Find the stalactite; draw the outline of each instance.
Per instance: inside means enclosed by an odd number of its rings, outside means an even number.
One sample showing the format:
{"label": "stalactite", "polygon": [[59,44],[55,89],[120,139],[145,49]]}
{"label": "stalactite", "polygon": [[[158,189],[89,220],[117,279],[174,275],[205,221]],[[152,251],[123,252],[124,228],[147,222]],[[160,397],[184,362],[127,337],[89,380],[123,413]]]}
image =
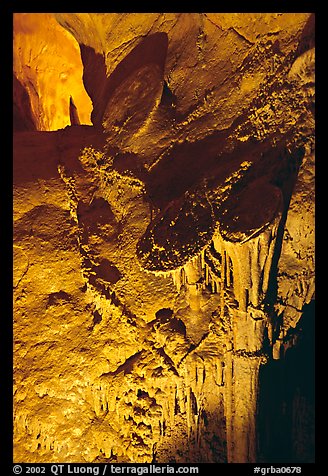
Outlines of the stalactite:
{"label": "stalactite", "polygon": [[[307,45],[309,14],[195,14],[189,15],[161,14],[99,16],[74,14],[55,14],[80,44],[85,67],[84,80],[94,106],[95,128],[81,125],[72,97],[69,112],[66,101],[71,92],[82,115],[81,104],[74,89],[64,97],[73,127],[45,134],[26,130],[15,138],[17,169],[15,173],[15,237],[31,264],[15,289],[15,334],[17,341],[15,404],[16,460],[59,461],[62,455],[66,460],[136,462],[164,461],[166,457],[205,461],[226,457],[229,462],[255,461],[255,423],[258,373],[268,335],[274,359],[279,358],[294,341],[287,331],[298,322],[304,303],[309,303],[314,293],[313,268],[307,267],[312,251],[304,243],[311,241],[312,223],[301,214],[312,202],[312,159],[293,157],[299,143],[314,144],[310,113],[314,105],[313,51],[290,66],[290,56]],[[24,86],[48,79],[40,75],[52,35],[41,45],[25,25],[23,13],[15,55],[18,65],[26,58]],[[271,308],[266,298],[271,284],[273,259],[278,257],[277,240],[280,214],[272,221],[282,194],[287,205],[293,193],[284,237],[285,249],[278,264],[278,302]],[[61,106],[48,101],[51,115],[61,115]],[[294,185],[299,166],[304,179]],[[198,81],[187,74],[192,63]],[[64,86],[68,78],[54,72]],[[185,47],[180,55],[182,29]],[[168,62],[165,66],[168,33]],[[288,275],[290,262],[294,275]]]}
{"label": "stalactite", "polygon": [[[171,273],[178,293],[183,286],[188,291],[186,295],[190,308],[196,312],[200,312],[200,296],[209,288],[213,295],[219,294],[218,315],[221,320],[225,318],[226,306],[228,306],[232,325],[232,348],[227,346],[224,362],[215,361],[208,373],[215,376],[217,396],[221,387],[223,391],[227,441],[228,461],[254,460],[256,453],[252,438],[255,439],[256,385],[261,357],[257,355],[262,349],[265,328],[269,326],[267,318],[261,307],[268,288],[268,283],[275,246],[276,235],[280,220],[280,215],[270,225],[256,236],[252,236],[248,241],[233,243],[221,238],[218,228],[214,235],[212,243],[208,245],[196,256],[183,266]],[[188,359],[188,373],[184,375],[184,384],[178,384],[173,393],[174,400],[166,402],[163,407],[163,419],[160,432],[164,435],[165,424],[172,425],[177,408],[186,415],[188,441],[201,447],[202,421],[201,412],[205,411],[204,397],[207,393],[206,371],[204,363],[196,359]],[[233,293],[237,306],[229,297]]]}
{"label": "stalactite", "polygon": [[[221,236],[218,229],[213,238],[214,250],[224,257],[222,262],[221,281],[228,289],[231,285],[231,266],[232,264],[233,284],[233,288],[236,300],[238,301],[240,310],[246,312],[249,305],[256,307],[260,305],[267,291],[275,244],[277,230],[280,222],[280,214],[270,225],[257,236],[251,238],[247,241],[234,243],[224,240]],[[210,271],[209,272],[209,280],[211,280]]]}
{"label": "stalactite", "polygon": [[[225,320],[225,313],[229,312],[234,332],[231,336],[233,351],[228,346],[223,360],[214,359],[205,365],[204,361],[196,356],[188,358],[187,370],[173,384],[163,385],[162,378],[154,378],[151,388],[147,388],[149,399],[156,398],[155,409],[143,407],[143,416],[136,413],[139,403],[131,381],[131,391],[118,399],[113,396],[108,382],[105,377],[92,385],[89,398],[97,418],[113,418],[119,428],[131,427],[130,432],[137,434],[135,444],[126,450],[115,448],[105,437],[99,444],[105,457],[122,452],[139,461],[145,461],[153,454],[155,441],[165,442],[176,422],[177,415],[183,415],[186,421],[188,441],[197,448],[206,447],[203,438],[204,430],[204,417],[209,406],[219,401],[219,394],[223,394],[228,456],[228,461],[237,461],[243,458],[254,458],[254,449],[245,434],[254,434],[254,422],[242,423],[247,409],[247,414],[255,412],[254,399],[256,395],[255,383],[258,366],[253,359],[236,356],[235,351],[256,352],[261,349],[262,339],[267,320],[260,308],[266,288],[275,242],[275,226],[244,243],[231,243],[224,240],[216,233],[211,244],[182,267],[169,273],[179,293],[183,286],[186,290],[186,298],[193,311],[200,312],[201,297],[206,291],[206,287],[210,287],[213,295],[218,294],[218,309],[217,314],[221,320]],[[113,312],[114,306],[89,285],[87,291],[93,299],[95,308],[105,317]],[[44,442],[39,437],[37,441],[49,451],[58,444],[51,440]],[[225,306],[230,306],[228,296],[232,290],[238,303],[238,308],[231,306],[228,311]],[[249,375],[250,381],[243,384],[237,382],[237,375]],[[247,394],[250,400],[249,392],[255,392],[249,402],[244,405]],[[274,355],[278,352],[279,341],[275,342]],[[210,386],[210,382],[215,382],[215,393]],[[141,423],[148,426],[142,430]],[[157,393],[161,387],[163,393]]]}
{"label": "stalactite", "polygon": [[257,240],[254,244],[252,248],[251,259],[251,279],[252,283],[250,295],[250,300],[254,307],[258,307],[260,304],[260,296],[261,292],[260,287],[260,274],[259,259],[259,255],[261,250],[260,245],[260,240]]}
{"label": "stalactite", "polygon": [[275,220],[268,236],[268,251],[267,258],[266,258],[263,272],[263,276],[262,293],[264,294],[267,292],[268,288],[270,274],[272,263],[273,254],[274,254],[276,235],[280,220],[280,217]]}

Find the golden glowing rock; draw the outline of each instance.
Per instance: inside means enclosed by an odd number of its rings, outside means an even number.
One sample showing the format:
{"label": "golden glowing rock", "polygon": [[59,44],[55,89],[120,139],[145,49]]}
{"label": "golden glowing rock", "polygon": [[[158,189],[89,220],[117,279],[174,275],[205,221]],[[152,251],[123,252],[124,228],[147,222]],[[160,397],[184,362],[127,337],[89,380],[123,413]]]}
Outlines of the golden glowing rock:
{"label": "golden glowing rock", "polygon": [[38,13],[15,13],[14,18],[14,45],[13,49],[14,65],[14,74],[29,94],[34,121],[37,129],[50,131],[60,129],[71,124],[69,110],[70,96],[72,96],[80,116],[81,124],[91,124],[90,119],[92,108],[91,100],[86,93],[82,80],[83,69],[78,44],[74,37],[58,24],[52,14]]}
{"label": "golden glowing rock", "polygon": [[[14,186],[14,459],[18,462],[86,462],[169,463],[279,461],[281,454],[271,453],[277,429],[267,408],[274,407],[279,422],[292,415],[280,432],[292,431],[297,444],[287,453],[295,461],[312,461],[312,400],[299,382],[282,402],[278,387],[297,349],[307,311],[314,298],[314,24],[311,14],[126,13],[14,14]],[[301,416],[294,410],[303,404]],[[272,382],[268,392],[265,377]]]}

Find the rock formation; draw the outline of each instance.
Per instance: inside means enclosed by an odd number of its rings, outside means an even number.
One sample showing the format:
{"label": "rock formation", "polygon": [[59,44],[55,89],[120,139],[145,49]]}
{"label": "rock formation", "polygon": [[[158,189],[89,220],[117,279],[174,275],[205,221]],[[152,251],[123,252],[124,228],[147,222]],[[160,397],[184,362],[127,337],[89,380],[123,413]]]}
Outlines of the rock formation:
{"label": "rock formation", "polygon": [[[304,339],[314,301],[314,19],[312,14],[126,13],[82,14],[14,14],[14,39],[14,460],[29,462],[238,462],[281,461],[281,455],[272,451],[273,425],[266,413],[265,387],[272,376],[272,394],[280,383],[273,380],[275,373],[284,372]],[[290,452],[286,457],[300,462],[313,460],[313,401],[297,381],[290,396],[283,395],[280,402],[290,413]]]}

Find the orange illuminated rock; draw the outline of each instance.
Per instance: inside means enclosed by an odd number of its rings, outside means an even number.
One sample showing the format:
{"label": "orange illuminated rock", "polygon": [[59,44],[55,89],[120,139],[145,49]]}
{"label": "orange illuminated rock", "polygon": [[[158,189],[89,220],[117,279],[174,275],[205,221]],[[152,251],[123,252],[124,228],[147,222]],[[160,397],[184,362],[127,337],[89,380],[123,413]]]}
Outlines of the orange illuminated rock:
{"label": "orange illuminated rock", "polygon": [[14,21],[14,387],[14,462],[150,463],[313,462],[313,369],[314,233],[314,17],[306,13],[217,14],[213,13],[61,13],[53,14],[15,14]]}
{"label": "orange illuminated rock", "polygon": [[30,99],[32,113],[37,130],[56,130],[71,124],[69,109],[71,95],[80,116],[81,124],[91,124],[90,119],[92,107],[91,101],[86,92],[82,80],[82,63],[78,44],[72,35],[62,28],[54,18],[52,14],[40,13],[15,13],[14,18],[14,45],[13,49],[14,67],[14,72],[18,80],[26,90]]}

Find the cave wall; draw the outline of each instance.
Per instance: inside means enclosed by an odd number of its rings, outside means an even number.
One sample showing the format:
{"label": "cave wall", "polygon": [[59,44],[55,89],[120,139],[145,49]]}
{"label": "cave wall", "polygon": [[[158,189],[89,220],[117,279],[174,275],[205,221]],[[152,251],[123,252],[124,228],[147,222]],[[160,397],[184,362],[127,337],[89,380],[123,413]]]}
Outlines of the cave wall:
{"label": "cave wall", "polygon": [[[14,38],[13,43],[14,103],[16,108],[25,118],[28,113],[24,111],[28,108],[33,119],[34,127],[41,131],[53,131],[71,124],[69,111],[70,95],[80,113],[80,120],[82,124],[91,124],[90,116],[92,109],[91,99],[86,92],[82,79],[83,69],[79,46],[76,40],[65,29],[61,28],[52,14],[42,13],[33,14],[29,13],[18,13],[13,15],[13,24]],[[29,99],[29,106],[22,104],[22,101],[16,100],[16,96],[20,97],[19,93],[20,89],[24,89]],[[14,116],[14,129],[17,128],[15,114]]]}
{"label": "cave wall", "polygon": [[[266,419],[268,382],[278,376],[277,365],[293,373],[290,356],[299,346],[304,310],[313,305],[314,295],[314,21],[312,14],[209,14],[187,13],[139,14],[14,14],[14,225],[14,461],[41,462],[229,462],[280,461],[279,451],[272,446],[273,422]],[[311,421],[307,424],[294,418],[293,438],[300,443],[312,428],[312,402],[300,393],[291,408],[305,408]],[[314,457],[308,443],[300,444],[294,458],[303,462]]]}

